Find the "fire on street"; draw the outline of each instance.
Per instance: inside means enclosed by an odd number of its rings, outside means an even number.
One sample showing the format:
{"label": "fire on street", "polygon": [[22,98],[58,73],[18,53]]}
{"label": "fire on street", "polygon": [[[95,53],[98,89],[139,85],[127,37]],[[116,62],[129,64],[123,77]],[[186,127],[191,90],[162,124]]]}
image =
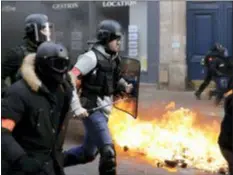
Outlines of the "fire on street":
{"label": "fire on street", "polygon": [[[152,121],[141,120],[140,117],[135,120],[130,116],[116,109],[113,110],[109,123],[110,128],[113,138],[116,143],[118,152],[126,151],[128,155],[134,156],[137,155],[145,159],[152,165],[157,167],[184,168],[193,168],[210,173],[219,172],[226,173],[227,164],[221,154],[217,143],[220,126],[219,122],[214,120],[212,121],[204,122],[203,119],[194,112],[188,109],[181,108],[179,109],[175,109],[175,103],[173,102],[167,105],[162,116],[155,116]],[[152,113],[149,115],[157,115]]]}

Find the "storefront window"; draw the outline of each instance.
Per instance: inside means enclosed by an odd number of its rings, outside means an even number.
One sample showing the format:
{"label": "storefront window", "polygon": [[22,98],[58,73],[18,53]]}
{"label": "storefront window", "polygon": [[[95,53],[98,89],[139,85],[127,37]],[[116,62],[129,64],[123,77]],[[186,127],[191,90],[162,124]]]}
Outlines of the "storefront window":
{"label": "storefront window", "polygon": [[[31,13],[38,13],[38,8],[40,12],[48,15],[50,21],[55,24],[56,37],[56,41],[65,45],[69,50],[72,58],[76,60],[77,56],[82,53],[88,48],[87,41],[95,38],[96,29],[99,22],[105,19],[112,19],[118,21],[122,25],[124,33],[122,40],[121,51],[123,55],[131,55],[136,57],[140,56],[139,49],[140,51],[139,45],[141,33],[140,32],[144,31],[147,26],[138,24],[133,21],[137,21],[137,13],[141,13],[137,5],[140,2],[134,1],[65,1],[52,1],[30,2],[18,1],[14,7],[17,11],[6,14],[3,14],[3,24],[2,29],[3,33],[10,30],[18,36],[13,37],[14,43],[6,47],[13,47],[19,43],[23,36],[24,24],[24,18]],[[7,23],[7,21],[15,21],[18,21],[14,23]],[[10,39],[10,35],[8,39]]]}

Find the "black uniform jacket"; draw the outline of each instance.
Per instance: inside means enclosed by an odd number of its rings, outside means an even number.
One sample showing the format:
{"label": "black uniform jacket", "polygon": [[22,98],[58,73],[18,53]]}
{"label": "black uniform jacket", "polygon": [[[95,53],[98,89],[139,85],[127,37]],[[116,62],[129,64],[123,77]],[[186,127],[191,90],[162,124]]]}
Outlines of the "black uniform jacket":
{"label": "black uniform jacket", "polygon": [[33,42],[26,38],[25,38],[21,44],[9,50],[6,54],[1,63],[2,63],[1,78],[2,84],[1,82],[2,88],[1,86],[2,93],[6,90],[7,86],[5,83],[6,78],[9,77],[11,81],[11,83],[13,83],[18,80],[18,72],[20,67],[21,67],[23,60],[23,59],[27,54],[36,52],[37,48],[37,45],[33,43]]}
{"label": "black uniform jacket", "polygon": [[[68,123],[68,117],[67,112],[68,112],[72,95],[73,86],[72,79],[68,73],[67,75],[67,79],[55,92],[51,92],[45,87],[36,74],[34,70],[35,54],[29,54],[24,60],[22,67],[21,66],[22,79],[10,86],[2,100],[2,118],[11,119],[15,121],[16,125],[12,133],[15,140],[16,140],[29,156],[35,157],[36,159],[45,163],[51,162],[56,165],[56,174],[63,174],[63,163],[62,148]],[[48,170],[52,172],[52,169]]]}

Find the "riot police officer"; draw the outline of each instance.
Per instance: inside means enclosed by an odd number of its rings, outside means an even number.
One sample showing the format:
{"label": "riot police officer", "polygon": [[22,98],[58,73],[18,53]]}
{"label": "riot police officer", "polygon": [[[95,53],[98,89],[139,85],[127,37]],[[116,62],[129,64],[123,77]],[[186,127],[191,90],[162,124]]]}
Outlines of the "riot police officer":
{"label": "riot police officer", "polygon": [[21,45],[17,46],[16,47],[9,50],[6,55],[3,62],[2,63],[2,72],[1,76],[2,84],[2,94],[4,91],[6,87],[7,89],[7,85],[5,83],[6,78],[10,76],[11,84],[15,82],[19,77],[18,71],[22,63],[23,58],[27,55],[27,54],[36,52],[37,49],[40,44],[45,41],[49,41],[53,39],[54,35],[53,34],[53,26],[50,22],[49,24],[48,18],[46,15],[42,14],[29,14],[25,19],[25,36]]}
{"label": "riot police officer", "polygon": [[[88,52],[80,55],[72,71],[76,77],[81,77],[82,90],[81,93],[81,103],[84,108],[88,110],[102,105],[111,103],[113,94],[116,89],[117,85],[121,85],[128,94],[132,89],[132,85],[127,83],[120,75],[120,58],[118,54],[120,50],[120,42],[122,34],[122,27],[117,21],[111,20],[104,20],[99,25],[97,32],[96,40]],[[65,152],[64,166],[66,167],[78,164],[84,164],[94,160],[98,153],[100,153],[99,170],[100,175],[116,175],[116,153],[112,139],[109,130],[107,122],[108,122],[108,117],[111,111],[111,106],[89,113],[91,114],[83,121],[85,128],[85,141],[81,146],[75,147]]]}
{"label": "riot police officer", "polygon": [[218,76],[216,74],[216,70],[220,61],[226,57],[228,56],[227,49],[220,44],[219,43],[215,43],[215,44],[208,52],[204,59],[204,65],[206,68],[206,74],[205,78],[203,82],[195,93],[196,98],[199,99],[200,99],[201,94],[204,90],[209,84],[213,78],[214,76]]}
{"label": "riot police officer", "polygon": [[29,54],[24,58],[21,70],[22,79],[19,80],[9,87],[6,92],[5,97],[2,101],[2,128],[1,132],[2,136],[2,173],[9,175],[27,174],[42,175],[64,175],[63,168],[63,159],[62,148],[68,122],[67,112],[70,108],[71,103],[76,102],[71,107],[77,116],[83,113],[82,107],[77,105],[77,99],[73,99],[73,94],[75,90],[75,85],[68,73],[70,61],[67,50],[64,46],[50,42],[45,42],[39,46],[36,54]]}

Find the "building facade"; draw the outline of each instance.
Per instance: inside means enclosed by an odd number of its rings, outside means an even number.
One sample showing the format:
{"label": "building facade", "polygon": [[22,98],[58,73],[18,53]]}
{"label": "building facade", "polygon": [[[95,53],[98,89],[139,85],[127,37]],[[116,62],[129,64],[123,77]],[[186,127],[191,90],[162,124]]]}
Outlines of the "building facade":
{"label": "building facade", "polygon": [[[199,2],[166,0],[167,1],[50,1],[34,1],[28,2],[16,1],[2,2],[2,42],[7,43],[2,46],[2,59],[4,59],[4,54],[8,48],[13,46],[19,43],[23,34],[23,21],[26,15],[30,13],[44,13],[48,15],[51,21],[55,22],[56,30],[56,39],[67,46],[74,62],[78,55],[82,53],[87,47],[86,41],[94,38],[97,25],[102,19],[114,19],[119,21],[122,25],[125,32],[122,41],[122,46],[121,50],[122,54],[137,58],[141,61],[141,79],[143,83],[150,83],[158,85],[158,88],[168,87],[170,89],[178,89],[185,90],[190,84],[190,82],[203,79],[204,75],[204,70],[200,63],[201,59],[207,50],[212,46],[214,42],[220,42],[228,48],[230,54],[232,55],[232,5],[233,1],[217,2],[203,1]],[[3,42],[9,40],[12,42]]]}

